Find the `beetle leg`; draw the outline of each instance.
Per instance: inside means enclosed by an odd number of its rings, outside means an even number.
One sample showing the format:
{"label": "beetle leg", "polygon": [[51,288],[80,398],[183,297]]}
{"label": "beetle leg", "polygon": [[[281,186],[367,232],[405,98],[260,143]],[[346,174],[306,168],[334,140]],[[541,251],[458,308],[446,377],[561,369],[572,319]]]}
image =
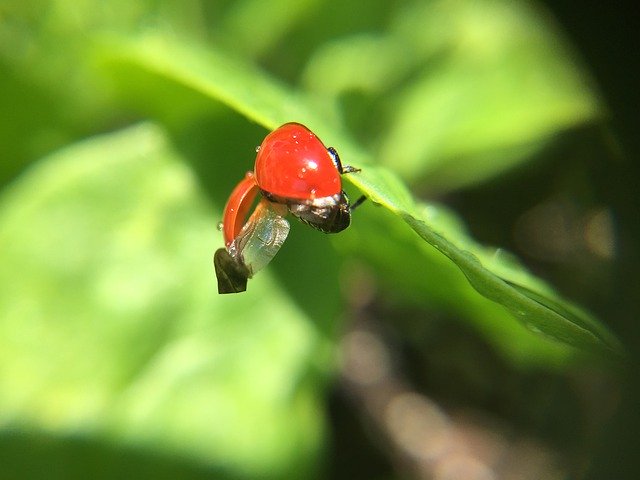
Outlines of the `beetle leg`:
{"label": "beetle leg", "polygon": [[334,147],[328,147],[327,149],[337,170],[341,174],[353,173],[361,171],[361,169],[347,165],[343,166],[338,153]]}

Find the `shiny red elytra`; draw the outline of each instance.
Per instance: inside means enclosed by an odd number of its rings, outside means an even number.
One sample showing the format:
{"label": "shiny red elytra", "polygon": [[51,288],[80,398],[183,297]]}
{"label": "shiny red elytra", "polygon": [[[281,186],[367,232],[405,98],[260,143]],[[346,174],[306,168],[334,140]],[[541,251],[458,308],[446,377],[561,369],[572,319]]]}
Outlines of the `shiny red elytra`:
{"label": "shiny red elytra", "polygon": [[237,237],[245,223],[250,208],[259,190],[252,172],[247,172],[244,179],[235,187],[230,196],[224,209],[223,222],[223,236],[225,243],[225,247],[229,247],[233,240]]}
{"label": "shiny red elytra", "polygon": [[329,151],[316,135],[303,125],[296,123],[288,123],[268,134],[258,149],[255,165],[256,180],[262,190],[280,198],[305,201],[323,197],[329,197],[340,193],[342,189],[340,174],[332,156]]}
{"label": "shiny red elytra", "polygon": [[[245,291],[247,279],[270,262],[282,245],[289,232],[289,225],[284,217],[288,211],[309,225],[326,233],[338,233],[349,226],[352,207],[342,187],[341,174],[360,171],[350,166],[343,166],[335,149],[326,147],[314,133],[300,123],[287,123],[267,135],[258,150],[254,172],[248,172],[233,190],[225,207],[222,226],[225,248],[216,251],[214,258],[219,293],[235,293]],[[247,217],[259,191],[262,195],[251,216]]]}
{"label": "shiny red elytra", "polygon": [[257,183],[265,197],[273,202],[287,205],[291,213],[307,224],[326,233],[338,233],[350,225],[350,209],[348,197],[342,189],[341,174],[360,171],[350,166],[343,167],[336,150],[331,147],[327,148],[317,136],[306,127],[298,123],[287,123],[275,130],[266,137],[259,148],[254,169]]}

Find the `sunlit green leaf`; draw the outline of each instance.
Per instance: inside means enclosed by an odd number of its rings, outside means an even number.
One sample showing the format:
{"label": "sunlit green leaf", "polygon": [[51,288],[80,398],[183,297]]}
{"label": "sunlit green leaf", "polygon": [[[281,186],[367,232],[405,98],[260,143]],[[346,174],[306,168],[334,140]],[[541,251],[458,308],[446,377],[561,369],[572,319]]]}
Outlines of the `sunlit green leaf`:
{"label": "sunlit green leaf", "polygon": [[[411,205],[403,194],[403,190],[393,174],[379,167],[369,166],[362,175],[353,177],[351,181],[368,194],[378,203],[382,204],[405,220],[421,238],[456,264],[474,288],[485,297],[504,306],[527,328],[534,332],[543,334],[552,339],[589,351],[595,351],[616,356],[622,355],[622,350],[618,341],[608,330],[586,313],[565,302],[548,286],[530,274],[516,262],[512,256],[499,250],[482,247],[468,237],[451,215],[439,215],[440,209],[418,204]],[[372,174],[375,181],[368,180]]]}
{"label": "sunlit green leaf", "polygon": [[141,38],[127,44],[118,44],[107,55],[109,63],[127,62],[142,69],[150,69],[228,106],[269,128],[291,120],[306,121],[323,126],[319,128],[322,137],[332,139],[349,162],[364,168],[361,173],[349,176],[349,180],[375,203],[383,206],[402,218],[428,243],[456,264],[476,290],[489,299],[502,304],[531,331],[543,334],[555,340],[592,351],[619,352],[617,341],[596,321],[572,308],[554,308],[564,304],[551,290],[515,264],[507,257],[501,257],[478,246],[458,231],[432,224],[427,211],[416,203],[407,188],[394,173],[384,168],[366,164],[367,154],[350,142],[347,135],[328,121],[322,122],[322,118],[302,96],[289,91],[249,66],[233,62],[220,53],[201,51],[173,43],[160,43],[156,38]]}
{"label": "sunlit green leaf", "polygon": [[[501,305],[482,296],[472,287],[456,264],[451,261],[409,229],[404,221],[382,208],[364,204],[357,212],[357,221],[335,242],[337,247],[350,255],[362,259],[376,271],[380,289],[396,301],[415,306],[431,313],[413,321],[424,323],[427,330],[430,320],[439,313],[446,313],[450,319],[466,322],[483,334],[487,341],[512,364],[529,368],[537,366],[565,368],[568,363],[578,360],[577,351],[564,344],[538,335],[534,335]],[[449,215],[441,206],[429,205],[429,219],[437,219],[438,226],[453,236],[456,228],[449,223]],[[409,325],[412,329],[420,331],[420,325]]]}
{"label": "sunlit green leaf", "polygon": [[[344,2],[313,0],[138,0],[10,0],[0,3],[0,250],[0,478],[28,479],[280,479],[332,477],[364,442],[344,444],[345,432],[354,426],[331,395],[340,357],[335,345],[352,321],[378,326],[400,341],[403,374],[445,399],[436,378],[461,365],[471,380],[447,374],[446,385],[460,384],[466,399],[487,387],[491,403],[505,392],[528,400],[513,405],[536,404],[535,416],[556,423],[549,410],[570,405],[549,396],[555,380],[595,366],[566,388],[574,394],[601,385],[600,368],[624,355],[619,341],[591,314],[563,298],[504,249],[480,245],[467,231],[464,219],[434,199],[436,195],[494,180],[514,168],[527,175],[530,161],[552,159],[556,140],[577,148],[571,164],[579,159],[584,124],[600,123],[604,109],[583,63],[551,14],[537,2],[498,0],[435,0]],[[293,219],[288,239],[270,265],[249,281],[247,293],[218,296],[212,256],[223,244],[217,225],[230,190],[253,164],[255,149],[268,131],[289,120],[305,123],[348,164],[363,170],[344,177],[343,186],[352,200],[367,195],[346,231],[327,237]],[[568,292],[608,275],[616,249],[590,250],[571,244],[592,275],[560,285]],[[521,198],[513,190],[490,205],[517,215]],[[544,388],[515,387],[511,375],[545,377]],[[614,284],[605,281],[591,304],[613,316],[617,310],[601,303]],[[589,189],[591,166],[564,173]],[[592,433],[611,409],[585,410]],[[593,211],[608,212],[607,205],[595,204],[578,226],[589,237]],[[387,407],[369,417],[393,435]],[[490,225],[474,223],[474,228],[506,227],[507,216],[494,215]],[[615,245],[613,225],[601,229],[603,244]],[[574,409],[551,430],[568,432],[567,428]],[[539,185],[526,190],[528,199],[545,196]],[[610,405],[616,402],[589,395],[591,405]],[[558,172],[541,162],[557,189]],[[367,387],[362,406],[376,399]],[[559,270],[574,268],[572,256]],[[418,375],[426,360],[429,377]],[[327,452],[332,462],[318,461]]]}
{"label": "sunlit green leaf", "polygon": [[248,56],[257,56],[266,52],[273,48],[289,30],[293,28],[305,17],[314,17],[321,2],[317,0],[302,0],[294,2],[287,0],[273,0],[269,2],[258,0],[243,0],[232,3],[231,7],[222,20],[222,24],[218,35],[222,43],[236,51]]}
{"label": "sunlit green leaf", "polygon": [[[535,152],[547,144],[553,135],[593,120],[600,114],[600,106],[585,77],[576,64],[565,41],[543,13],[524,3],[495,2],[435,1],[420,4],[396,23],[395,34],[417,49],[425,50],[429,58],[421,72],[407,87],[392,93],[394,105],[388,130],[380,148],[380,158],[387,165],[409,178],[417,178],[435,192],[482,181],[526,160]],[[422,36],[433,40],[431,48],[416,44]]]}
{"label": "sunlit green leaf", "polygon": [[552,140],[554,135],[591,121],[601,114],[599,102],[565,41],[545,14],[525,3],[483,1],[436,1],[407,4],[396,10],[386,31],[345,36],[322,45],[308,63],[303,79],[308,89],[332,98],[352,91],[369,95],[365,110],[376,119],[370,123],[375,133],[370,142],[379,146],[378,159],[402,176],[438,192],[482,181],[526,161]]}
{"label": "sunlit green leaf", "polygon": [[168,78],[177,83],[185,85],[236,110],[256,122],[269,128],[274,128],[290,119],[303,117],[307,120],[309,115],[296,96],[261,72],[240,61],[235,60],[216,51],[199,46],[189,46],[158,36],[144,36],[131,42],[123,42],[115,38],[105,38],[100,58],[109,67],[124,63],[136,68],[151,71],[158,75]]}
{"label": "sunlit green leaf", "polygon": [[[88,437],[107,443],[115,441],[135,449],[158,451],[189,462],[227,470],[242,478],[281,478],[295,469],[311,469],[323,435],[322,415],[318,414],[322,377],[318,367],[329,368],[330,341],[303,309],[282,291],[267,270],[252,280],[247,294],[218,296],[211,256],[222,240],[215,226],[219,217],[204,200],[191,173],[158,128],[147,124],[88,141],[44,159],[0,198],[0,400],[0,428],[37,429],[61,437]],[[325,309],[338,302],[336,295],[326,294]]]}

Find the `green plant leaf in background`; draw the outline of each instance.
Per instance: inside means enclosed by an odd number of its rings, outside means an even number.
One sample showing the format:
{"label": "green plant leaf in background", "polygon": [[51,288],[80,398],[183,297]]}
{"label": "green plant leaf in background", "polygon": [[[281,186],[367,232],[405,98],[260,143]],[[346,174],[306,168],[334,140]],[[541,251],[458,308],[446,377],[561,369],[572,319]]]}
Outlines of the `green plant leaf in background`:
{"label": "green plant leaf in background", "polygon": [[[85,142],[43,160],[0,198],[0,395],[0,425],[3,429],[40,429],[57,436],[89,437],[145,450],[165,453],[253,478],[266,472],[274,478],[290,475],[292,468],[311,469],[321,442],[323,429],[319,413],[323,372],[327,364],[327,339],[265,272],[251,282],[252,295],[217,296],[210,257],[219,234],[212,211],[198,194],[194,177],[168,145],[160,129],[147,124]],[[329,295],[324,302],[338,302]]]}
{"label": "green plant leaf in background", "polygon": [[[623,355],[620,343],[608,330],[592,317],[563,300],[546,284],[529,273],[509,255],[498,249],[485,248],[472,241],[459,226],[459,220],[453,219],[451,213],[443,215],[437,206],[420,205],[410,206],[407,202],[406,196],[402,195],[397,180],[387,184],[386,179],[394,179],[391,174],[376,176],[374,182],[369,182],[366,173],[351,180],[373,199],[404,219],[421,238],[456,264],[478,292],[487,298],[504,306],[530,330],[546,335],[550,338],[582,349],[598,351],[606,356],[612,355],[616,357]],[[405,265],[412,260],[408,258],[401,265]]]}
{"label": "green plant leaf in background", "polygon": [[[429,311],[445,311],[475,327],[512,365],[562,369],[585,353],[613,359],[621,355],[619,343],[597,320],[565,300],[502,250],[480,246],[466,233],[463,220],[440,205],[415,198],[405,182],[435,193],[487,180],[532,158],[553,136],[598,117],[601,106],[550,20],[526,2],[419,1],[381,7],[358,18],[340,17],[316,0],[287,8],[287,1],[268,5],[255,0],[205,4],[198,1],[82,2],[59,0],[0,7],[0,65],[10,67],[9,76],[0,71],[1,99],[13,108],[0,124],[0,138],[11,143],[0,173],[3,183],[29,162],[64,144],[73,145],[40,160],[0,194],[0,443],[14,445],[14,435],[44,435],[44,443],[89,442],[149,454],[149,475],[155,478],[204,477],[214,471],[227,478],[307,478],[314,473],[324,440],[324,396],[335,365],[334,344],[344,303],[338,290],[339,261],[353,256],[366,263],[391,296]],[[218,297],[210,257],[222,242],[215,228],[226,195],[249,167],[261,135],[287,121],[304,122],[362,173],[348,176],[347,189],[364,193],[371,199],[355,213],[352,228],[331,239],[296,225],[277,259],[250,283],[248,294]],[[300,64],[301,90],[277,81],[272,65]],[[77,143],[73,140],[141,118],[156,120]],[[181,462],[204,467],[202,472],[181,471]],[[153,456],[179,460],[169,468]],[[69,464],[75,464],[83,451],[69,453]],[[135,477],[135,464],[118,476]],[[354,120],[350,100],[359,108],[360,117]],[[362,8],[354,3],[343,7],[349,12]],[[247,21],[258,14],[259,29]]]}
{"label": "green plant leaf in background", "polygon": [[453,261],[462,271],[477,291],[486,297],[503,305],[529,329],[542,333],[553,339],[577,347],[595,351],[620,352],[620,348],[614,337],[595,320],[569,308],[551,308],[550,304],[563,305],[551,289],[535,279],[524,270],[503,257],[498,257],[479,247],[457,232],[444,226],[433,228],[425,210],[417,207],[410,193],[395,174],[385,168],[363,163],[368,155],[348,140],[348,135],[336,128],[332,130],[330,120],[322,121],[317,112],[298,94],[290,93],[251,68],[233,63],[221,56],[154,37],[142,37],[134,41],[109,48],[106,61],[108,66],[124,62],[132,69],[152,70],[155,74],[168,77],[234,109],[269,128],[273,127],[292,119],[301,120],[320,132],[320,137],[333,139],[339,145],[342,157],[363,168],[361,174],[349,176],[349,180],[375,203],[383,206],[400,216],[426,241]]}
{"label": "green plant leaf in background", "polygon": [[377,138],[370,140],[378,146],[375,157],[408,180],[434,193],[481,182],[529,160],[533,154],[543,148],[552,136],[595,119],[600,115],[601,106],[584,73],[576,65],[561,35],[542,11],[523,2],[467,1],[414,2],[392,16],[388,30],[381,34],[353,35],[325,44],[310,60],[304,75],[305,85],[311,90],[334,98],[354,90],[385,100],[373,126]]}
{"label": "green plant leaf in background", "polygon": [[[402,305],[414,306],[428,312],[446,313],[453,319],[462,319],[484,335],[487,341],[513,365],[529,369],[538,367],[563,369],[575,359],[575,350],[562,343],[551,341],[541,335],[534,335],[500,304],[489,300],[478,293],[455,264],[409,229],[403,219],[381,208],[374,208],[365,204],[358,212],[357,220],[336,244],[338,248],[375,269],[380,287],[391,299]],[[441,224],[449,221],[449,214],[441,206],[429,205],[428,214],[432,224]],[[408,336],[414,340],[427,341],[424,337],[428,332],[429,322],[425,320],[423,326],[412,325],[404,326],[414,333]],[[445,228],[449,232],[455,231],[455,227],[451,226]]]}

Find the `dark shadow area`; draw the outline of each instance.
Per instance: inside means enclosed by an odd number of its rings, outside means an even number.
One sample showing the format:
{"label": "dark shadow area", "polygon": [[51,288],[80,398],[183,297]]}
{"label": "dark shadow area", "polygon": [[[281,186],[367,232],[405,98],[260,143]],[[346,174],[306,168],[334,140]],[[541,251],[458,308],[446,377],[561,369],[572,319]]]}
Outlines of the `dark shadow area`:
{"label": "dark shadow area", "polygon": [[[605,434],[593,439],[597,446],[594,464],[587,478],[596,479],[636,479],[640,477],[640,461],[637,456],[637,434],[640,429],[640,381],[637,373],[640,369],[640,328],[637,296],[640,289],[640,251],[640,222],[636,219],[640,200],[638,187],[640,147],[640,138],[637,134],[638,100],[636,76],[639,60],[634,47],[637,43],[637,16],[632,10],[632,4],[620,2],[579,5],[567,0],[543,2],[556,18],[593,76],[607,109],[605,125],[576,132],[547,152],[541,169],[510,183],[497,181],[493,185],[463,194],[456,202],[456,207],[464,216],[479,239],[489,238],[513,249],[524,257],[537,273],[551,280],[553,284],[602,318],[623,341],[631,356],[631,361],[623,377],[623,389],[621,406]],[[579,258],[540,262],[518,249],[511,233],[517,210],[559,193],[580,206],[601,206],[610,209],[615,235],[615,255],[608,263]],[[487,221],[487,214],[505,218],[504,222]],[[514,206],[503,202],[503,198],[514,199]]]}
{"label": "dark shadow area", "polygon": [[640,324],[637,320],[640,313],[637,298],[640,287],[640,253],[638,249],[640,242],[640,224],[637,217],[640,198],[638,187],[638,160],[640,156],[640,138],[637,133],[638,117],[638,99],[637,74],[640,61],[637,54],[638,22],[633,4],[628,2],[596,3],[580,6],[577,14],[575,2],[564,0],[546,2],[588,65],[596,80],[609,109],[612,142],[620,149],[614,166],[597,182],[615,214],[618,252],[614,266],[614,283],[607,320],[626,344],[633,358],[627,373],[626,390],[621,407],[606,435],[600,439],[601,448],[589,477],[593,479],[640,479],[640,461],[637,456],[638,434],[640,430],[640,381],[637,373],[640,369]]}
{"label": "dark shadow area", "polygon": [[[385,472],[412,471],[414,458],[394,441],[394,436],[410,430],[394,431],[389,422],[389,398],[409,391],[434,404],[449,417],[449,425],[460,438],[496,451],[486,459],[496,478],[513,478],[505,472],[504,459],[509,458],[517,478],[580,478],[593,449],[593,440],[602,430],[612,413],[616,392],[611,379],[599,372],[581,366],[558,374],[549,371],[517,369],[500,357],[484,338],[454,318],[437,315],[425,316],[424,310],[400,309],[386,304],[380,296],[359,313],[351,324],[352,331],[368,331],[380,340],[387,350],[391,373],[378,386],[350,381],[349,360],[345,361],[342,380],[333,392],[330,404],[330,413],[334,442],[330,457],[330,478],[384,478]],[[559,468],[569,476],[551,477],[541,474]],[[438,432],[422,425],[426,441]],[[348,359],[350,355],[348,347],[342,354]],[[352,472],[367,472],[362,477]],[[499,438],[494,447],[487,446]],[[412,331],[415,335],[407,336],[406,331]]]}
{"label": "dark shadow area", "polygon": [[379,437],[378,432],[373,431],[362,416],[355,415],[354,400],[344,388],[335,387],[328,400],[329,418],[331,422],[331,431],[330,452],[327,456],[326,474],[323,478],[332,479],[361,479],[394,478],[394,470],[389,460],[387,453],[380,454],[386,447]]}

